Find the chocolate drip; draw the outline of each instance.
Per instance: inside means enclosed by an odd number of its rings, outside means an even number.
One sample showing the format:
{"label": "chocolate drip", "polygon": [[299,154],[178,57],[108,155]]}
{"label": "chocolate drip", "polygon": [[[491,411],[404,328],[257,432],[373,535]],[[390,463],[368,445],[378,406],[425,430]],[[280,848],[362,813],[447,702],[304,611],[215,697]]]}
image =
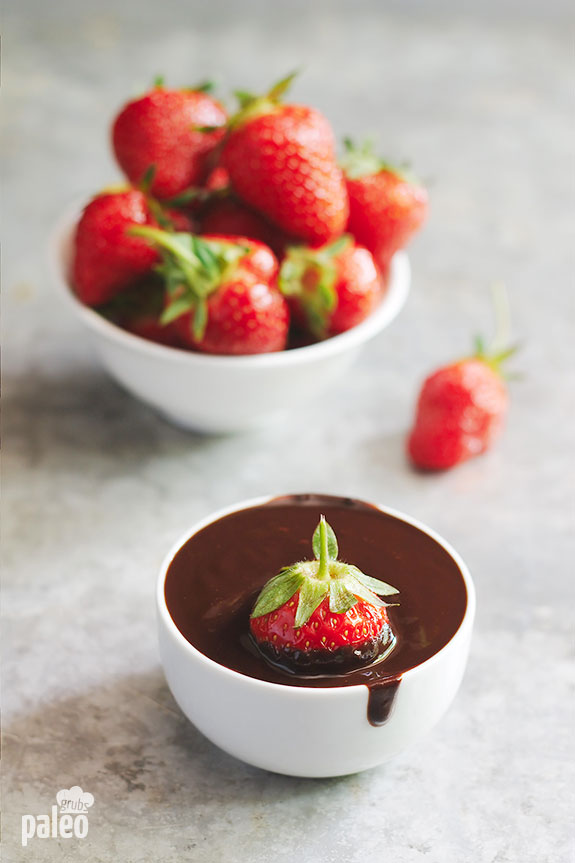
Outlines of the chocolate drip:
{"label": "chocolate drip", "polygon": [[401,677],[374,681],[368,686],[369,690],[367,718],[370,724],[377,727],[385,724],[391,714],[395,698],[401,679]]}

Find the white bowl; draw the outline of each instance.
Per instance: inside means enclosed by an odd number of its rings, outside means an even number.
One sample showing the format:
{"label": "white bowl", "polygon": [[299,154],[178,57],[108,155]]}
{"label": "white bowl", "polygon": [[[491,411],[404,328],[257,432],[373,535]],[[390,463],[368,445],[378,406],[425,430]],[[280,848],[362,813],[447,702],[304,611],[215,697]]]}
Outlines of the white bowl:
{"label": "white bowl", "polygon": [[54,235],[50,251],[51,265],[58,284],[76,314],[87,329],[107,370],[128,391],[162,413],[168,419],[180,426],[203,432],[227,432],[247,430],[279,417],[316,396],[323,389],[338,379],[351,363],[364,343],[384,329],[397,315],[406,301],[410,283],[410,267],[406,253],[397,253],[391,264],[388,290],[379,307],[363,322],[349,331],[316,344],[281,352],[246,356],[213,356],[160,345],[129,333],[111,323],[76,298],[67,282],[75,217],[64,219]]}
{"label": "white bowl", "polygon": [[160,655],[168,684],[182,711],[208,739],[230,754],[252,765],[282,774],[315,778],[349,774],[379,765],[404,749],[431,729],[447,709],[458,689],[466,665],[475,611],[475,590],[469,571],[455,550],[434,531],[414,519],[387,507],[377,506],[380,511],[407,522],[430,536],[446,550],[460,569],[467,591],[467,606],[462,622],[450,641],[429,659],[403,673],[389,718],[379,727],[372,726],[367,719],[368,690],[366,685],[323,688],[299,687],[268,682],[244,675],[217,663],[200,652],[184,638],[172,619],[165,600],[165,581],[169,565],[177,552],[190,537],[211,523],[235,511],[265,503],[269,498],[260,498],[221,510],[198,523],[178,541],[163,563],[157,586],[157,613]]}

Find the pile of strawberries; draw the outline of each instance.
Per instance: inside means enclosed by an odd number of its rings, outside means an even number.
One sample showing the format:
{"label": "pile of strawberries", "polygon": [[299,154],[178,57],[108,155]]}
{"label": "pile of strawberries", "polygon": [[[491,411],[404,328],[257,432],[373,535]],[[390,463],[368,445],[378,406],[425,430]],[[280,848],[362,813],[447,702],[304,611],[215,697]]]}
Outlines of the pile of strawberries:
{"label": "pile of strawberries", "polygon": [[119,325],[140,336],[171,346],[217,354],[247,354],[284,350],[336,335],[360,323],[374,310],[384,294],[389,261],[423,223],[427,210],[427,193],[417,182],[378,158],[368,145],[355,149],[348,140],[342,162],[337,160],[333,133],[326,119],[316,109],[283,101],[293,76],[287,77],[262,96],[238,92],[239,109],[231,117],[206,87],[174,90],[157,81],[151,91],[124,106],[114,121],[112,135],[115,156],[130,185],[101,193],[86,205],[76,230],[71,278],[77,297]]}

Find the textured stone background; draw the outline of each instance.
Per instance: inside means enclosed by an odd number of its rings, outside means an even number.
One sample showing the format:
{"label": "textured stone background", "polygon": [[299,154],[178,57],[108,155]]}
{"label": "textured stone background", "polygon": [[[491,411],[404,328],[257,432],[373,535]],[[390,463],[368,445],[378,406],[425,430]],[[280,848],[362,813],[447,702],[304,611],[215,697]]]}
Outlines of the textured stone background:
{"label": "textured stone background", "polygon": [[[570,859],[573,801],[566,774],[573,751],[572,664],[568,627],[573,601],[573,391],[573,290],[572,83],[566,3],[435,4],[366,2],[185,3],[88,3],[29,0],[7,8],[4,45],[4,753],[4,860],[276,862],[393,860],[397,863],[560,863]],[[428,227],[412,248],[413,294],[402,316],[364,355],[339,388],[281,427],[238,438],[204,438],[176,430],[119,390],[102,372],[78,325],[61,304],[47,275],[45,244],[63,208],[116,178],[105,129],[116,107],[162,71],[170,82],[187,85],[214,73],[227,86],[260,87],[300,64],[306,68],[293,94],[325,110],[338,133],[375,133],[391,157],[409,156],[431,186],[432,212]],[[468,673],[453,708],[429,737],[383,768],[343,779],[310,781],[278,777],[249,768],[218,751],[181,717],[163,682],[156,650],[152,593],[158,565],[170,543],[195,519],[246,496],[285,490],[320,490],[380,500],[430,522],[462,552],[475,576],[480,607]],[[516,336],[524,343],[506,435],[491,454],[445,476],[423,477],[410,472],[401,453],[418,382],[432,366],[467,351],[471,333],[491,325],[487,285],[498,277],[508,282]],[[57,790],[76,782],[96,796],[87,840],[50,840],[19,848],[21,814],[48,812]]]}

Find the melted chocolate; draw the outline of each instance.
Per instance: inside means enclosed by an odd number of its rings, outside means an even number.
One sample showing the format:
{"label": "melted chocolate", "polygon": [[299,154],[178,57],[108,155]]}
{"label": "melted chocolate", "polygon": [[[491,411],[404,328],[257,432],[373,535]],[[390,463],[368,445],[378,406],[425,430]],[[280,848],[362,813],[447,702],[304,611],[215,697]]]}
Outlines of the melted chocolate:
{"label": "melted chocolate", "polygon": [[367,640],[362,645],[346,645],[332,651],[291,649],[284,647],[278,648],[270,642],[263,642],[259,644],[250,636],[256,650],[270,663],[289,673],[294,673],[300,676],[314,676],[335,673],[344,673],[359,667],[363,667],[383,659],[395,646],[395,637],[389,625],[385,624],[379,637]]}
{"label": "melted chocolate", "polygon": [[[403,673],[433,656],[452,638],[463,620],[468,599],[461,571],[449,553],[425,532],[364,502],[331,496],[295,495],[276,498],[264,504],[235,512],[211,524],[190,538],[176,553],[167,571],[165,590],[167,607],[179,631],[194,647],[214,661],[247,676],[291,686],[322,687],[366,684],[369,690],[368,719],[372,725],[383,725],[392,710],[394,697]],[[262,585],[283,566],[311,556],[311,537],[322,512],[338,536],[339,558],[358,566],[363,572],[393,584],[399,591],[398,606],[387,609],[396,641],[393,649],[380,660],[364,667],[312,676],[296,674],[264,660],[249,638],[249,614]]]}

